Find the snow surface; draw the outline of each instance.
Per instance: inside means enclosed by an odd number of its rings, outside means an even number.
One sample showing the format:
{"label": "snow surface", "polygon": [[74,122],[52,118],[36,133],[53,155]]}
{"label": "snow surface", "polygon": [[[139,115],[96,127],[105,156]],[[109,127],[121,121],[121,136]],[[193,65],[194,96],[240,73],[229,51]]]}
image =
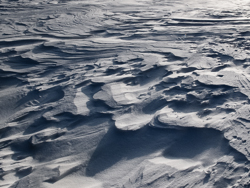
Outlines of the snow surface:
{"label": "snow surface", "polygon": [[250,31],[250,3],[245,0],[131,0],[127,1],[115,0],[70,1],[66,0],[0,0],[0,167],[0,188],[135,188],[139,187],[148,188],[195,188],[250,187]]}

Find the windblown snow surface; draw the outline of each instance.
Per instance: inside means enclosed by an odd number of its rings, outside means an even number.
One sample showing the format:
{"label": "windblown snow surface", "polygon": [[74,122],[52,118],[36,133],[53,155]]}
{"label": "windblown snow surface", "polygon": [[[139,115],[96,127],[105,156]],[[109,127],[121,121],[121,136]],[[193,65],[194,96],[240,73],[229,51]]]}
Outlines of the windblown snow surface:
{"label": "windblown snow surface", "polygon": [[77,1],[57,0],[51,1],[41,0],[0,0],[0,7],[0,167],[0,188],[138,188],[199,188],[250,187],[250,25],[250,3],[246,0],[123,0],[97,0]]}

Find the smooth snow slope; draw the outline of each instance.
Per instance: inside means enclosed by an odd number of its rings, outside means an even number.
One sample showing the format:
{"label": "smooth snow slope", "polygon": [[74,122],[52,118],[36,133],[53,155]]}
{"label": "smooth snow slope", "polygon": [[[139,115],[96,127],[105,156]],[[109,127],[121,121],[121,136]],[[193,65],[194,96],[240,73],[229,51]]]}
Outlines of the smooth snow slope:
{"label": "smooth snow slope", "polygon": [[250,60],[250,3],[245,0],[207,0],[132,0],[128,1],[114,0],[71,1],[65,0],[44,1],[12,0],[0,0],[0,159],[0,188],[102,188],[171,188],[250,187]]}

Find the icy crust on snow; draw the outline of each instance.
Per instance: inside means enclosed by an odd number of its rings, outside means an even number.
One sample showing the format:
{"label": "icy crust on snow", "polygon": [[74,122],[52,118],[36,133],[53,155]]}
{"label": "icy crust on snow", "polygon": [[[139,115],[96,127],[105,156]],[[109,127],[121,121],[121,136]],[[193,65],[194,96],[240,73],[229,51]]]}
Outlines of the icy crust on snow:
{"label": "icy crust on snow", "polygon": [[249,2],[241,0],[233,1],[195,0],[162,1],[144,0],[116,1],[78,1],[56,0],[14,1],[0,0],[0,144],[0,187],[21,188],[94,187],[92,188],[129,187],[198,187],[250,187],[250,136],[250,103],[250,61]]}

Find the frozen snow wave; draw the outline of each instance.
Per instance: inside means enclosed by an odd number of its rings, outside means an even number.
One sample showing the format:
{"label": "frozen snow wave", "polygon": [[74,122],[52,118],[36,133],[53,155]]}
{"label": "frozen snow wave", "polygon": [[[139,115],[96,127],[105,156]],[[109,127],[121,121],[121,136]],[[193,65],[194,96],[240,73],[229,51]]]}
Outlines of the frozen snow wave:
{"label": "frozen snow wave", "polygon": [[219,5],[213,1],[187,1],[131,1],[124,3],[112,1],[35,1],[31,2],[21,1],[1,1],[0,82],[0,125],[1,187],[185,187],[245,187],[249,186],[249,100],[249,49],[248,12],[245,8],[247,3],[243,1],[220,1]]}

